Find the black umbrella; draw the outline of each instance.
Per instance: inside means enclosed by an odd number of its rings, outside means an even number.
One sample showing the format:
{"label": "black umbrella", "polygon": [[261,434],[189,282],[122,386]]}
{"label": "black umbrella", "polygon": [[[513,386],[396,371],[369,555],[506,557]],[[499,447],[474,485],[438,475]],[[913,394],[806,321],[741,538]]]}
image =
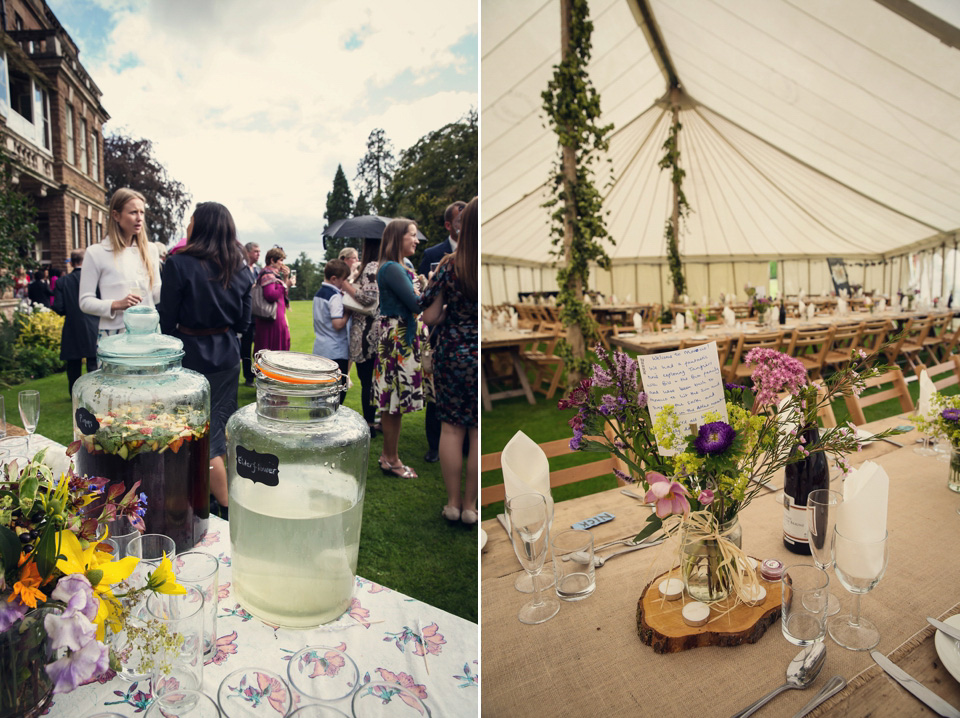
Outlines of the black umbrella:
{"label": "black umbrella", "polygon": [[[381,238],[384,230],[392,218],[368,215],[337,220],[323,231],[324,243],[326,249],[325,238],[376,239]],[[426,237],[418,230],[418,238],[422,241],[426,241]]]}

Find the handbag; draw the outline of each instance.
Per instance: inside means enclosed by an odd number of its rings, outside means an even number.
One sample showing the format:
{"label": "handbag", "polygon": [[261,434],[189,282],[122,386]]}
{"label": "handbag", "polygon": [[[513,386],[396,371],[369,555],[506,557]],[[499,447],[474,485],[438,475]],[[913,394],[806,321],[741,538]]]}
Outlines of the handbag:
{"label": "handbag", "polygon": [[352,296],[344,292],[342,299],[343,307],[350,310],[355,313],[371,316],[375,315],[378,309],[379,304],[379,300],[369,305],[364,305],[360,303]]}
{"label": "handbag", "polygon": [[253,285],[251,289],[251,312],[254,317],[271,320],[276,320],[277,312],[277,307],[276,302],[267,301],[264,296],[263,286],[258,279]]}

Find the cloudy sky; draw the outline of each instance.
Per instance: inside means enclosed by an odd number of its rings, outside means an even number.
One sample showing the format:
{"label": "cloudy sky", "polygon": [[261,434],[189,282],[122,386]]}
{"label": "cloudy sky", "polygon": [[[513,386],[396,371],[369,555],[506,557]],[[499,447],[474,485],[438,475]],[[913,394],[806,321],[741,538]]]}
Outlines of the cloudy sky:
{"label": "cloudy sky", "polygon": [[110,117],[104,133],[120,132],[153,140],[155,156],[192,193],[194,202],[212,200],[225,204],[235,216],[241,241],[255,241],[267,248],[279,243],[292,261],[302,250],[315,260],[322,258],[321,234],[326,200],[339,162],[352,184],[370,130],[383,127],[397,154],[429,132],[461,118],[478,105],[478,3],[474,0],[407,0],[403,3],[362,0],[46,0],[79,47],[81,61],[103,93],[102,102]]}

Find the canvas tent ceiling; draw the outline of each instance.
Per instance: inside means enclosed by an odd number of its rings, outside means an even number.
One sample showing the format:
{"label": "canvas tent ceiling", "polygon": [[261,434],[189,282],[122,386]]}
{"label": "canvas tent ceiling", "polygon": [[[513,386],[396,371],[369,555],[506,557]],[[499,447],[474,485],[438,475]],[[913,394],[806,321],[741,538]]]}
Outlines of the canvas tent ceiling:
{"label": "canvas tent ceiling", "polygon": [[[953,244],[960,221],[960,52],[873,0],[647,0],[688,100],[682,112],[681,162],[687,173],[683,185],[694,211],[680,240],[684,258],[712,260],[824,256],[869,257],[894,254],[919,243]],[[549,262],[548,212],[540,207],[557,148],[555,135],[544,126],[540,97],[560,56],[559,0],[484,0],[482,6],[482,251],[484,264],[544,265]],[[671,209],[668,177],[657,168],[670,118],[660,102],[667,90],[663,73],[644,33],[636,0],[590,0],[590,14],[595,26],[590,76],[601,96],[605,122],[615,123],[610,152],[613,186],[607,192],[608,226],[618,245],[608,249],[616,264],[661,260],[664,254],[663,227]]]}

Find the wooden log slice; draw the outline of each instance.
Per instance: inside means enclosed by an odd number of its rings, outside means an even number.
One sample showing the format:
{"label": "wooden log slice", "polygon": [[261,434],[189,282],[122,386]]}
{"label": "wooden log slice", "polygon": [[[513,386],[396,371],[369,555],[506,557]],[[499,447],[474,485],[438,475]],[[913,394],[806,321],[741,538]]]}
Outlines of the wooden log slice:
{"label": "wooden log slice", "polygon": [[730,610],[735,600],[729,599],[711,604],[711,618],[705,625],[698,627],[688,626],[682,619],[681,613],[684,603],[692,600],[685,594],[680,600],[664,601],[656,588],[664,578],[680,578],[680,569],[677,567],[657,577],[645,587],[637,605],[637,631],[642,642],[652,647],[656,653],[672,653],[704,646],[732,646],[756,642],[770,626],[778,622],[781,614],[781,586],[779,581],[771,582],[760,579],[760,585],[766,589],[766,598],[760,605],[752,606],[741,603]]}

